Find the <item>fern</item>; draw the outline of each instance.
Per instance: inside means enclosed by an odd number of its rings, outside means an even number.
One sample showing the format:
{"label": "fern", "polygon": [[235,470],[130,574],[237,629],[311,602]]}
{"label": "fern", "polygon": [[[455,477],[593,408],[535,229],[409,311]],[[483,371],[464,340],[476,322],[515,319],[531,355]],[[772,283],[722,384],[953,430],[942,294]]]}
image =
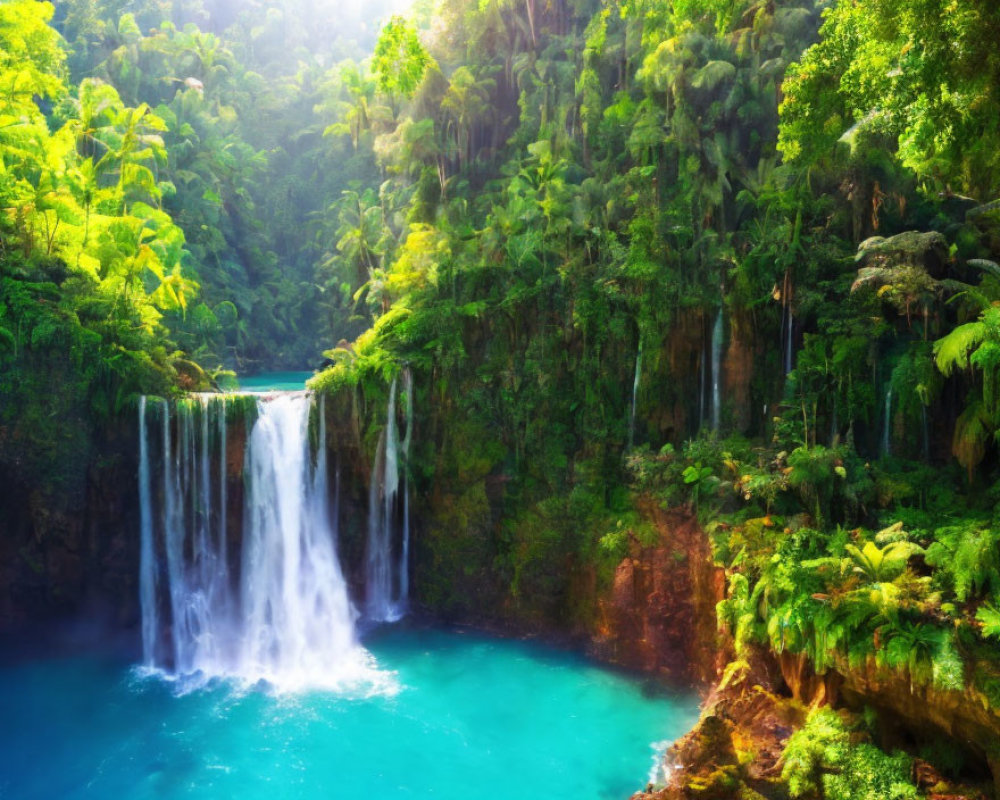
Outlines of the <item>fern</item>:
{"label": "fern", "polygon": [[958,600],[963,603],[972,597],[1000,590],[1000,533],[990,528],[964,526],[943,529],[938,532],[939,540],[928,548],[926,559],[928,564],[936,568],[947,576]]}
{"label": "fern", "polygon": [[939,688],[954,691],[962,691],[965,685],[963,664],[956,647],[951,632],[942,629],[938,647],[933,657],[932,668],[932,679],[935,686]]}
{"label": "fern", "polygon": [[970,351],[974,350],[983,340],[986,333],[985,327],[980,320],[957,326],[941,339],[935,342],[934,346],[935,362],[938,368],[946,377],[951,375],[952,371],[957,368],[963,370],[968,368]]}
{"label": "fern", "polygon": [[1000,608],[990,602],[980,607],[976,614],[976,620],[981,624],[981,634],[986,638],[992,638],[1000,640]]}
{"label": "fern", "polygon": [[966,468],[970,481],[974,470],[985,456],[987,444],[993,436],[993,427],[984,404],[980,402],[972,402],[956,420],[952,446],[953,453],[961,465]]}
{"label": "fern", "polygon": [[902,574],[909,559],[914,555],[924,552],[922,548],[914,543],[903,541],[897,541],[880,548],[874,542],[866,542],[861,549],[852,544],[847,544],[845,549],[853,562],[853,571],[863,576],[873,583],[891,582]]}
{"label": "fern", "polygon": [[921,622],[914,623],[904,621],[889,627],[886,633],[887,643],[878,655],[879,662],[889,667],[906,669],[912,682],[922,684],[930,681],[938,688],[957,691],[964,687],[964,671],[962,662],[955,646],[951,631]]}

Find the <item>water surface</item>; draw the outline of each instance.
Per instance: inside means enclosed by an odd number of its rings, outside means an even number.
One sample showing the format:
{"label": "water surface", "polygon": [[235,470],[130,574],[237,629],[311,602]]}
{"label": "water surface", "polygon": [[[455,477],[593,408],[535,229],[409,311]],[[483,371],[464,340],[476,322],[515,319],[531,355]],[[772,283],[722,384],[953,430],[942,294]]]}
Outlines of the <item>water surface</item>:
{"label": "water surface", "polygon": [[266,391],[297,391],[305,389],[305,382],[315,375],[310,371],[287,371],[285,372],[271,372],[248,376],[239,376],[238,381],[241,391],[253,392]]}
{"label": "water surface", "polygon": [[450,632],[394,629],[366,642],[382,670],[391,671],[395,690],[359,699],[319,692],[278,695],[219,684],[185,693],[161,678],[141,677],[126,662],[111,656],[36,659],[0,668],[0,798],[287,798],[440,798],[444,800],[573,800],[626,797],[646,782],[657,748],[686,731],[697,718],[697,697],[649,690],[631,678],[598,667],[578,657],[532,644]]}

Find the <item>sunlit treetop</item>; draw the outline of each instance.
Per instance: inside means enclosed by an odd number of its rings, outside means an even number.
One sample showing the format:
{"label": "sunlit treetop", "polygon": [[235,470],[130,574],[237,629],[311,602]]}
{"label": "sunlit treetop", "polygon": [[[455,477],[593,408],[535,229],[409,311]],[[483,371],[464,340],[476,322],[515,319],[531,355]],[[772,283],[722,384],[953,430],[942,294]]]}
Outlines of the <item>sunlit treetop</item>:
{"label": "sunlit treetop", "polygon": [[34,112],[33,97],[54,98],[65,92],[65,53],[61,46],[59,34],[48,24],[55,12],[51,3],[32,0],[12,0],[0,4],[0,104],[0,108],[17,115]]}
{"label": "sunlit treetop", "polygon": [[378,90],[389,97],[410,99],[417,89],[427,69],[435,62],[421,42],[414,26],[403,17],[395,14],[382,29],[375,48],[373,60],[373,67],[376,77]]}
{"label": "sunlit treetop", "polygon": [[900,162],[939,188],[949,188],[987,197],[1000,183],[1000,60],[995,47],[996,30],[1000,30],[1000,6],[990,0],[959,2],[952,0],[860,0],[835,4],[826,12],[820,42],[808,50],[799,63],[790,68],[786,81],[779,146],[787,159],[809,164],[830,156],[839,141],[854,147],[868,135],[897,140]]}

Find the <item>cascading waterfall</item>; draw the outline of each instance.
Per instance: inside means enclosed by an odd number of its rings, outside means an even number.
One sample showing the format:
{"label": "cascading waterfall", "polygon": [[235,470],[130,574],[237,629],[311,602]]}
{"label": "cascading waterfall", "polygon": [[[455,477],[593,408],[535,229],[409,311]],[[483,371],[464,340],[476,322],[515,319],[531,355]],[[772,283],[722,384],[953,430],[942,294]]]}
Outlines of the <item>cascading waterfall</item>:
{"label": "cascading waterfall", "polygon": [[781,332],[781,338],[784,340],[778,343],[782,352],[784,373],[786,376],[794,369],[794,344],[793,340],[794,330],[794,317],[790,305],[785,305],[782,309]]}
{"label": "cascading waterfall", "polygon": [[[144,662],[152,668],[170,662],[179,673],[191,671],[196,643],[213,641],[215,631],[205,618],[206,590],[202,578],[210,570],[205,561],[217,555],[204,550],[207,533],[213,523],[208,517],[213,505],[207,472],[210,444],[205,433],[211,413],[225,414],[224,400],[211,403],[207,397],[185,399],[177,402],[176,439],[172,434],[170,407],[164,400],[159,404],[162,427],[162,454],[161,477],[162,518],[158,521],[166,560],[166,590],[170,614],[165,616],[161,614],[155,545],[154,514],[148,452],[151,444],[146,422],[147,404],[145,397],[140,403],[140,499],[142,524],[141,581],[140,592],[143,610]],[[171,645],[169,655],[164,658],[160,636],[162,630],[170,630]],[[185,563],[185,542],[188,528],[193,539],[191,564]],[[201,436],[196,437],[192,423],[195,412],[202,419]]]}
{"label": "cascading waterfall", "polygon": [[[262,680],[281,689],[317,686],[342,690],[373,686],[376,671],[369,655],[356,640],[353,611],[336,551],[336,524],[330,515],[323,407],[306,392],[288,392],[238,399],[256,412],[245,417],[248,430],[244,462],[244,508],[242,542],[238,559],[230,565],[226,487],[227,407],[234,401],[223,395],[194,395],[174,405],[159,404],[162,425],[160,491],[154,495],[150,454],[153,438],[148,433],[149,406],[144,398],[140,403],[140,467],[141,543],[140,594],[142,603],[144,664],[182,676],[229,677],[252,683]],[[316,447],[310,440],[310,415],[316,409]],[[164,557],[166,576],[160,576],[157,544]],[[219,471],[212,470],[213,459],[218,458]]]}
{"label": "cascading waterfall", "polygon": [[633,383],[628,435],[628,446],[631,450],[634,445],[637,407],[637,397],[640,385],[641,378],[642,352],[642,342],[640,338],[637,350]]}
{"label": "cascading waterfall", "polygon": [[365,590],[366,594],[365,612],[368,619],[375,622],[392,621],[398,617],[393,606],[392,565],[392,527],[398,483],[397,443],[395,416],[397,383],[394,378],[390,389],[386,426],[379,439],[369,487],[369,508]]}
{"label": "cascading waterfall", "polygon": [[372,622],[389,622],[399,620],[405,613],[408,600],[409,520],[408,490],[404,469],[403,488],[403,508],[401,526],[397,505],[400,480],[400,451],[405,465],[411,438],[413,407],[411,374],[408,369],[403,371],[406,411],[406,429],[401,450],[396,417],[398,380],[394,378],[390,387],[386,426],[379,439],[369,487],[369,509],[367,554],[366,558],[365,617]]}
{"label": "cascading waterfall", "polygon": [[717,431],[719,427],[721,399],[721,354],[723,343],[724,333],[723,308],[720,304],[715,320],[712,333],[711,348],[712,392],[711,404],[712,422],[712,430]]}
{"label": "cascading waterfall", "polygon": [[786,269],[781,291],[775,296],[781,298],[782,306],[781,328],[779,334],[779,349],[782,353],[784,373],[786,377],[794,368],[794,318],[791,300],[792,291],[791,276]]}
{"label": "cascading waterfall", "polygon": [[147,436],[147,400],[145,396],[140,399],[139,410],[139,434],[140,448],[139,471],[140,513],[140,599],[142,615],[142,633],[144,666],[152,668],[155,663],[155,648],[159,636],[158,619],[155,612],[157,583],[155,569],[153,543],[153,527],[151,503],[150,469]]}
{"label": "cascading waterfall", "polygon": [[400,591],[397,605],[401,613],[406,613],[409,597],[409,563],[410,529],[409,489],[408,484],[409,472],[408,463],[413,427],[414,409],[412,371],[407,367],[403,371],[404,382],[406,413],[406,429],[402,447],[404,468],[403,485],[403,529],[401,553],[398,567]]}
{"label": "cascading waterfall", "polygon": [[[221,483],[218,492],[213,491],[210,469],[212,444],[210,418],[215,414],[225,425],[226,401],[225,396],[195,395],[176,403],[176,438],[172,436],[170,408],[165,402],[161,405],[163,433],[163,537],[166,559],[172,653],[172,664],[175,672],[184,675],[199,671],[216,675],[226,640],[231,634],[231,605],[228,601],[225,537],[220,513]],[[160,666],[160,660],[147,653],[146,660]]]}

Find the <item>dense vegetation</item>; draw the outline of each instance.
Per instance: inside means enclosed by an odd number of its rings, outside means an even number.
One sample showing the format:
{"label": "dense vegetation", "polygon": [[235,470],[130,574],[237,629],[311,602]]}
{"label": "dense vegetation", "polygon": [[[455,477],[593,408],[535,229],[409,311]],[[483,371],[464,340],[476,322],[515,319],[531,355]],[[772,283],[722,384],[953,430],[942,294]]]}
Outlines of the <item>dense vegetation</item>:
{"label": "dense vegetation", "polygon": [[[418,431],[408,469],[423,492],[420,552],[422,600],[439,612],[463,616],[481,610],[546,626],[586,623],[594,592],[633,543],[655,535],[636,510],[638,497],[690,508],[705,524],[730,581],[719,622],[735,642],[735,680],[755,647],[807,659],[815,671],[881,670],[914,687],[965,696],[994,714],[1000,707],[1000,528],[997,524],[1000,411],[1000,144],[1000,11],[990,0],[550,0],[448,0],[390,20],[368,40],[347,43],[313,20],[308,2],[248,3],[238,13],[208,1],[117,4],[100,0],[43,3],[9,0],[0,5],[0,133],[3,149],[0,279],[0,437],[6,462],[20,439],[48,469],[63,443],[45,440],[38,419],[72,410],[95,420],[119,411],[137,394],[225,382],[225,370],[329,363],[314,387],[352,397],[366,443],[374,450],[391,379],[407,367],[415,374]],[[789,745],[785,781],[794,796],[914,796],[906,754],[884,754],[857,733],[864,724],[819,711]],[[828,770],[858,773],[863,763],[887,784],[847,787]],[[997,743],[978,742],[952,760],[984,758],[1000,777]]]}
{"label": "dense vegetation", "polygon": [[[350,181],[375,175],[374,159],[322,134],[340,118],[347,91],[335,62],[372,46],[380,6],[372,3],[350,30],[370,32],[360,41],[339,39],[327,27],[309,24],[308,4],[282,8],[252,5],[231,16],[225,4],[113,3],[73,0],[53,5],[28,1],[0,3],[0,140],[2,144],[0,296],[0,467],[14,486],[41,493],[40,505],[65,503],[67,491],[78,497],[88,460],[93,458],[95,428],[132,406],[139,393],[203,387],[230,379],[231,372],[317,364],[325,342],[352,329],[339,286],[325,268],[337,220],[323,211]],[[62,418],[76,420],[63,431],[47,421]]]}
{"label": "dense vegetation", "polygon": [[[413,30],[387,29],[371,65],[377,93],[391,110],[371,123],[372,147],[388,180],[344,203],[340,267],[371,315],[372,327],[353,343],[327,353],[336,363],[316,384],[331,390],[357,386],[377,397],[401,365],[416,369],[428,428],[415,467],[448,496],[428,515],[426,599],[457,614],[477,603],[540,620],[586,618],[586,574],[596,566],[599,577],[649,531],[633,512],[637,493],[692,507],[713,530],[717,557],[730,571],[730,598],[720,606],[720,622],[736,639],[738,675],[742,649],[759,644],[808,658],[814,670],[889,670],[911,685],[967,694],[985,708],[1000,708],[997,656],[1000,544],[994,525],[997,414],[994,315],[997,267],[996,76],[991,41],[1000,20],[989,4],[817,3],[608,3],[601,5],[445,4],[443,28],[413,44]],[[420,84],[391,85],[401,63],[425,74]],[[992,763],[998,755],[986,741],[972,748]]]}

